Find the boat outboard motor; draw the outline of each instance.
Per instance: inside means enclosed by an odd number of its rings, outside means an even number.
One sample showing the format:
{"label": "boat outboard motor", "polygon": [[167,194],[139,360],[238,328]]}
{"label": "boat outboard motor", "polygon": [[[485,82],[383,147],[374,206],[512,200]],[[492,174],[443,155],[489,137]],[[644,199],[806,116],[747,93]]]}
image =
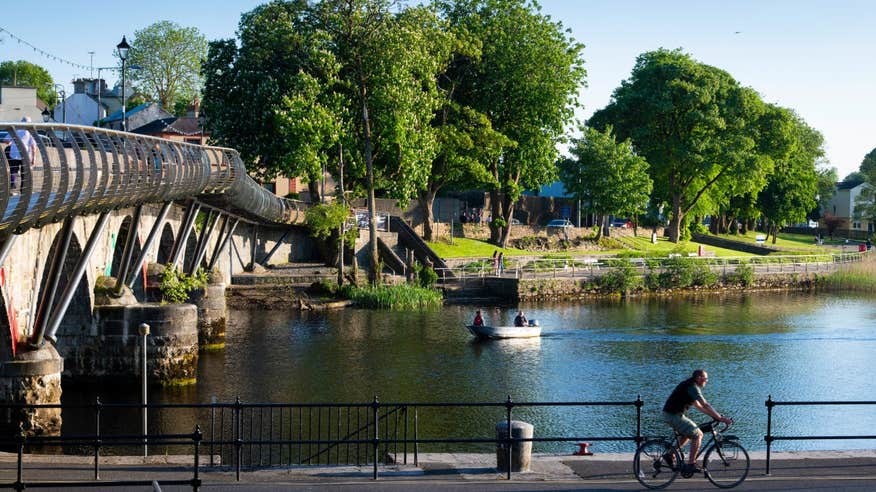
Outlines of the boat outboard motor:
{"label": "boat outboard motor", "polygon": [[539,324],[538,320],[534,319],[530,319],[532,320],[528,320],[528,326],[532,327],[536,327],[540,325]]}

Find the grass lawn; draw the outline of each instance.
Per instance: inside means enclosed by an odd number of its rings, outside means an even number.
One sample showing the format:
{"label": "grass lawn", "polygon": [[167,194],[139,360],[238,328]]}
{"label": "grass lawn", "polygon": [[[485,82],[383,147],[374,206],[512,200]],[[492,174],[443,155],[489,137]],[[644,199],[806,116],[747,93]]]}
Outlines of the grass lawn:
{"label": "grass lawn", "polygon": [[504,252],[504,256],[511,256],[532,255],[533,253],[528,251],[512,248],[499,248],[485,241],[465,238],[453,238],[453,245],[443,241],[435,242],[427,242],[428,246],[441,258],[491,257],[494,251]]}
{"label": "grass lawn", "polygon": [[[634,250],[641,253],[646,256],[657,256],[655,257],[667,256],[672,253],[679,253],[683,254],[694,253],[698,251],[699,243],[688,241],[679,242],[678,244],[672,243],[665,237],[657,237],[657,244],[651,244],[650,235],[640,235],[636,237],[631,236],[621,238],[622,242]],[[706,251],[715,252],[715,256],[752,256],[751,254],[735,250],[726,249],[707,245],[703,245]]]}
{"label": "grass lawn", "polygon": [[[818,253],[833,252],[832,248],[816,245],[814,241],[814,236],[802,234],[795,234],[779,233],[775,244],[772,243],[772,236],[766,241],[765,246],[801,252]],[[749,231],[745,234],[722,234],[718,236],[726,239],[752,243],[756,243],[756,236],[764,233],[759,232]]]}

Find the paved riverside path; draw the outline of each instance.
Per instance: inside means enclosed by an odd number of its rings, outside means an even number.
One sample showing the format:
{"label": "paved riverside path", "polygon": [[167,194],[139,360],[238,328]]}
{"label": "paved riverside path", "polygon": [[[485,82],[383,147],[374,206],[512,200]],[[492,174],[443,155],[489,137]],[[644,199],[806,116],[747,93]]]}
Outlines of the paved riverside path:
{"label": "paved riverside path", "polygon": [[[514,474],[511,482],[495,469],[495,454],[472,454],[429,453],[420,455],[419,465],[380,465],[380,479],[373,482],[371,466],[291,466],[241,472],[241,482],[236,482],[234,469],[225,468],[202,468],[201,477],[204,490],[330,490],[344,491],[367,490],[404,491],[416,488],[418,492],[439,491],[506,491],[643,490],[631,473],[632,454],[600,454],[590,457],[562,455],[534,455],[530,472]],[[857,451],[807,452],[773,452],[770,477],[765,475],[765,452],[753,452],[751,471],[746,481],[735,490],[778,491],[783,490],[830,491],[836,490],[861,491],[876,490],[876,451]],[[160,484],[164,480],[186,480],[192,477],[190,456],[158,456],[145,459],[138,457],[101,457],[101,480],[156,480],[161,490],[192,490],[187,486]],[[70,480],[71,487],[62,490],[111,490],[107,487],[75,487],[75,480],[92,480],[94,458],[65,456],[26,455],[23,473],[25,482]],[[0,452],[0,485],[10,487],[16,476],[16,455]],[[700,475],[689,479],[678,478],[668,490],[718,490]],[[112,490],[154,490],[152,486],[126,486]]]}

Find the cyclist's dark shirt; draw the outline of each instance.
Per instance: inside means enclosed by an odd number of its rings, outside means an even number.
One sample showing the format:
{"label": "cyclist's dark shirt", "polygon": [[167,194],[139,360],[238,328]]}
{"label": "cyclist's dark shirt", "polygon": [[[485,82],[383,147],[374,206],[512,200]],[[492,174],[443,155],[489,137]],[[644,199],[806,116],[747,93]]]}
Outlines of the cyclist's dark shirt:
{"label": "cyclist's dark shirt", "polygon": [[663,411],[673,414],[678,414],[686,412],[689,407],[697,400],[703,400],[704,398],[699,387],[695,383],[694,378],[690,378],[677,385],[667,400],[663,407]]}

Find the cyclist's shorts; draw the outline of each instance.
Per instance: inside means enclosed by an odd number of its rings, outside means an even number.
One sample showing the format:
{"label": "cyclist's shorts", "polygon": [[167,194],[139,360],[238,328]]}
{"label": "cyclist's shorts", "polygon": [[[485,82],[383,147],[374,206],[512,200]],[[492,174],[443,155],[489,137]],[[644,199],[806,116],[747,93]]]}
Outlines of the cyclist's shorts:
{"label": "cyclist's shorts", "polygon": [[685,415],[683,413],[679,414],[674,414],[663,411],[663,420],[680,434],[687,437],[694,437],[698,428],[697,424]]}

